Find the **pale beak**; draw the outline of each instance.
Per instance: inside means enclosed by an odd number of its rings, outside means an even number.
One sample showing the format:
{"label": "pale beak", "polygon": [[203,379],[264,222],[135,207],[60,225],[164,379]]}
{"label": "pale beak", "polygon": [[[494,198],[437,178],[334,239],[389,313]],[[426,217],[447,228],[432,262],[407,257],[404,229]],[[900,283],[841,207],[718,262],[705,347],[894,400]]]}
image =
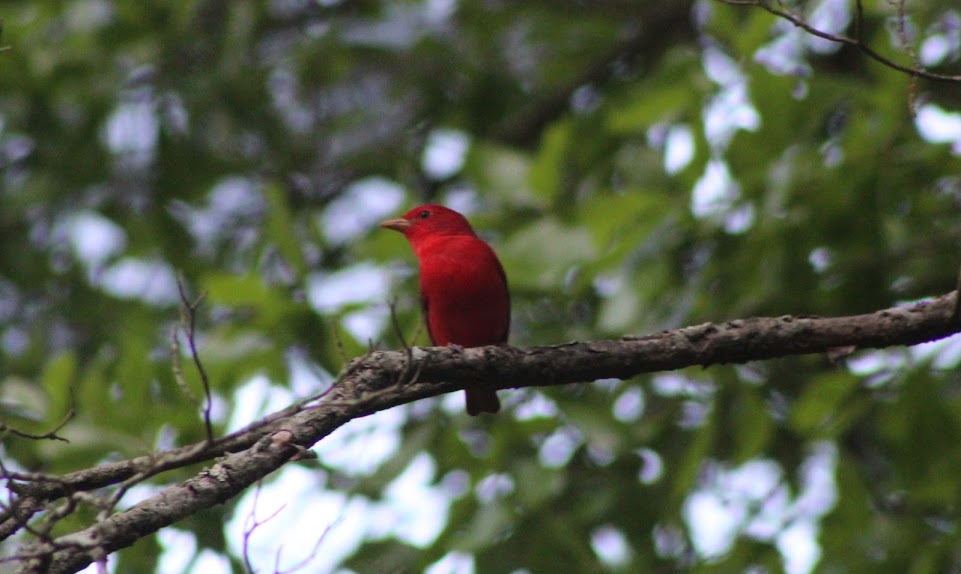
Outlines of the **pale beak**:
{"label": "pale beak", "polygon": [[411,222],[409,220],[401,218],[394,218],[396,219],[385,220],[379,224],[380,227],[397,231],[403,233],[411,226]]}

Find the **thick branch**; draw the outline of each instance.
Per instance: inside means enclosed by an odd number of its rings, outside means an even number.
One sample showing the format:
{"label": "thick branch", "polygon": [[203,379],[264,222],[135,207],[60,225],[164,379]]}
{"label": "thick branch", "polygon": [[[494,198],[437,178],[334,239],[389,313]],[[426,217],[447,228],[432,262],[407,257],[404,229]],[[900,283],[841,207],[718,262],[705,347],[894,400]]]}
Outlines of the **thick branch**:
{"label": "thick branch", "polygon": [[954,316],[956,292],[917,304],[886,309],[870,314],[836,318],[802,317],[756,318],[695,326],[650,335],[531,348],[488,347],[462,350],[447,348],[416,348],[409,354],[402,351],[374,352],[353,362],[335,385],[312,409],[299,410],[285,419],[247,431],[264,437],[248,449],[227,457],[183,483],[175,485],[125,511],[115,513],[83,531],[23,546],[18,554],[19,572],[75,572],[90,563],[93,557],[106,555],[185,517],[232,498],[350,420],[400,404],[472,386],[487,385],[501,389],[565,384],[613,377],[626,378],[643,373],[716,364],[768,359],[783,356],[823,352],[839,347],[875,348],[923,343],[961,332],[961,325]]}
{"label": "thick branch", "polygon": [[395,351],[374,353],[352,364],[344,380],[330,393],[367,401],[369,413],[419,398],[484,384],[500,389],[555,385],[609,378],[627,378],[643,373],[672,370],[691,366],[746,362],[785,356],[825,352],[839,347],[880,348],[897,345],[914,345],[938,339],[961,331],[961,325],[953,317],[956,296],[952,293],[914,305],[890,308],[869,314],[844,317],[804,317],[752,318],[717,324],[711,323],[643,336],[627,336],[620,340],[607,340],[528,348],[413,349],[414,371],[418,373],[417,382],[404,385],[394,384],[404,367],[404,354]]}

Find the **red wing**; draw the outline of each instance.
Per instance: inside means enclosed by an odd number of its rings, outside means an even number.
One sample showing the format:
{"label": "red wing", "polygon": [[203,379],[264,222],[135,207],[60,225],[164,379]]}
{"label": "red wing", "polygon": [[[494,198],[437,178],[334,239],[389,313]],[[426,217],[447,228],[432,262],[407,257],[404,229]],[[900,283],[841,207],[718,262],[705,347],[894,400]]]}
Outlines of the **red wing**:
{"label": "red wing", "polygon": [[437,346],[443,346],[447,343],[438,343],[431,328],[429,317],[429,302],[427,297],[422,294],[421,299],[422,315],[423,313],[424,322],[426,326],[431,344]]}

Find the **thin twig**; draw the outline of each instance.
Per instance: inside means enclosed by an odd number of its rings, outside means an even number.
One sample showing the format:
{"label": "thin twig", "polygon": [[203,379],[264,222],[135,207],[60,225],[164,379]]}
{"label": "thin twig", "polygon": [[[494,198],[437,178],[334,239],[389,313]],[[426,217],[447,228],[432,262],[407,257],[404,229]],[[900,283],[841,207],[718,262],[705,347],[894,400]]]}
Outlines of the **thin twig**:
{"label": "thin twig", "polygon": [[[896,4],[897,14],[897,35],[902,47],[908,54],[915,69],[921,69],[921,64],[916,51],[908,36],[907,27],[907,21],[905,9],[905,0],[897,0]],[[918,76],[912,74],[908,91],[908,105],[910,114],[912,119],[916,117],[917,109],[917,82]],[[860,9],[861,0],[857,0]]]}
{"label": "thin twig", "polygon": [[863,12],[863,4],[861,0],[857,0],[855,4],[856,15],[853,23],[854,29],[854,37],[860,42],[863,40],[862,31],[864,19]]}
{"label": "thin twig", "polygon": [[203,293],[192,302],[189,296],[183,275],[179,273],[177,284],[182,303],[182,322],[193,362],[200,376],[205,396],[205,404],[203,408],[203,415],[207,441],[208,445],[214,443],[214,435],[211,420],[212,398],[208,376],[198,353],[195,339],[197,310],[205,297]]}
{"label": "thin twig", "polygon": [[863,10],[860,2],[857,2],[857,14],[854,25],[857,36],[852,38],[847,36],[833,34],[820,30],[809,24],[802,17],[785,10],[776,7],[768,0],[717,0],[730,5],[758,7],[774,15],[784,19],[812,35],[830,41],[855,47],[869,57],[888,67],[902,72],[914,77],[921,77],[930,80],[952,82],[961,82],[961,75],[951,75],[935,73],[916,65],[911,67],[900,64],[880,54],[864,42],[860,37],[862,25]]}
{"label": "thin twig", "polygon": [[300,561],[294,564],[288,570],[279,570],[279,563],[282,547],[278,548],[275,560],[275,568],[276,574],[292,574],[306,568],[307,565],[315,559],[322,543],[323,543],[329,533],[338,525],[342,522],[344,516],[342,511],[336,519],[329,523],[320,534],[316,540],[310,552]]}
{"label": "thin twig", "polygon": [[413,354],[413,350],[404,337],[396,312],[396,299],[389,303],[391,322],[394,330],[403,347],[405,358],[405,364],[403,370],[398,378],[398,384],[410,384],[416,382],[420,375],[421,369],[420,364],[412,376],[410,371],[414,363]]}
{"label": "thin twig", "polygon": [[36,440],[54,440],[69,443],[70,441],[63,437],[59,436],[58,432],[64,428],[75,416],[76,412],[74,404],[74,397],[72,387],[70,391],[71,401],[71,405],[68,411],[52,430],[41,434],[36,434],[23,431],[2,423],[0,423],[0,435],[8,433],[24,438]]}
{"label": "thin twig", "polygon": [[341,367],[342,367],[351,361],[347,354],[345,348],[340,332],[337,321],[331,321],[331,329],[338,355],[342,362]]}
{"label": "thin twig", "polygon": [[56,440],[64,442],[69,442],[68,440],[56,435],[56,430],[59,430],[59,428],[49,432],[41,434],[37,434],[26,432],[2,423],[0,423],[0,433],[4,434],[8,433],[23,438],[38,440]]}
{"label": "thin twig", "polygon": [[250,559],[249,544],[251,536],[256,529],[270,521],[283,511],[286,505],[281,505],[263,520],[258,519],[256,515],[259,498],[262,487],[262,481],[258,481],[254,490],[254,498],[252,504],[252,508],[245,520],[242,548],[242,553],[244,565],[248,574],[255,574],[256,570],[254,569]]}
{"label": "thin twig", "polygon": [[404,349],[410,349],[410,346],[407,341],[400,326],[396,311],[397,301],[398,300],[394,299],[388,303],[392,327],[401,344]]}
{"label": "thin twig", "polygon": [[201,408],[201,403],[191,389],[184,374],[182,359],[182,352],[180,340],[180,332],[181,326],[179,325],[171,329],[171,359],[172,363],[171,368],[174,379],[181,391],[194,406],[199,409]]}

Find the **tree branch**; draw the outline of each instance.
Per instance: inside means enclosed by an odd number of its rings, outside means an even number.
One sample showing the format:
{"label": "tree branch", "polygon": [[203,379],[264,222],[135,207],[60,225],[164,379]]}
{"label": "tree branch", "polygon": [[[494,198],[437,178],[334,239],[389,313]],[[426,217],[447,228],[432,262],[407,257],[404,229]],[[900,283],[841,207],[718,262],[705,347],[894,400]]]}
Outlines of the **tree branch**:
{"label": "tree branch", "polygon": [[[899,36],[912,61],[912,66],[902,65],[879,53],[863,40],[863,7],[860,0],[856,1],[856,14],[854,22],[854,37],[843,36],[822,31],[808,23],[803,17],[788,10],[779,8],[770,0],[718,0],[729,5],[758,7],[772,14],[789,22],[795,26],[814,36],[830,41],[851,46],[857,49],[870,58],[890,68],[907,74],[914,78],[921,77],[930,80],[948,82],[961,82],[961,75],[951,75],[935,73],[923,68],[919,63],[912,47],[906,43],[907,35],[900,31]],[[903,2],[898,2],[899,18],[898,27],[903,27]]]}
{"label": "tree branch", "polygon": [[69,388],[70,398],[70,406],[68,411],[57,425],[51,430],[44,433],[31,433],[0,423],[0,438],[3,434],[8,433],[23,438],[35,440],[54,440],[64,442],[70,442],[58,434],[76,415],[74,395],[73,387]]}
{"label": "tree branch", "polygon": [[[961,332],[961,324],[954,315],[957,291],[919,303],[881,310],[871,314],[831,318],[790,316],[736,320],[718,324],[710,323],[648,335],[529,348],[489,347],[470,349],[442,348],[414,348],[409,356],[405,351],[375,351],[350,363],[335,385],[311,408],[296,405],[282,412],[289,416],[270,415],[269,420],[232,436],[234,447],[260,437],[242,452],[231,454],[195,475],[124,511],[114,513],[86,529],[53,539],[24,544],[15,555],[2,560],[17,563],[19,573],[73,573],[95,560],[197,512],[234,497],[352,419],[412,401],[479,385],[500,389],[568,384],[605,378],[627,378],[644,373],[726,363],[736,363],[794,355],[825,352],[838,347],[876,348],[919,344]],[[208,459],[218,451],[202,443],[180,450],[185,453],[203,452]],[[420,374],[413,382],[403,378],[413,368]],[[19,508],[30,507],[37,498],[28,498]],[[37,485],[16,484],[22,491]]]}

